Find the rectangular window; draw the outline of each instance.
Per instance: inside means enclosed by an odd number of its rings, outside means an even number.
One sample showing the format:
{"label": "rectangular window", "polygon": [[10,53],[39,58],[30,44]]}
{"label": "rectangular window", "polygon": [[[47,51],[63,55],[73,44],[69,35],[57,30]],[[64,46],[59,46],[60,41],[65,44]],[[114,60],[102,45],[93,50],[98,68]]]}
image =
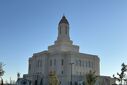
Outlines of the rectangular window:
{"label": "rectangular window", "polygon": [[54,67],[56,64],[56,59],[54,59]]}
{"label": "rectangular window", "polygon": [[61,65],[63,66],[64,62],[63,58],[61,61]]}
{"label": "rectangular window", "polygon": [[39,67],[39,60],[37,60],[37,67]]}
{"label": "rectangular window", "polygon": [[82,68],[84,66],[84,62],[82,60],[81,64],[82,62]]}
{"label": "rectangular window", "polygon": [[81,67],[81,60],[79,60],[79,64]]}
{"label": "rectangular window", "polygon": [[86,66],[86,62],[84,60],[84,68]]}
{"label": "rectangular window", "polygon": [[42,61],[40,60],[38,60],[38,65],[36,66],[41,67],[42,65]]}
{"label": "rectangular window", "polygon": [[76,60],[76,65],[78,65],[78,60]]}
{"label": "rectangular window", "polygon": [[89,69],[91,66],[91,62],[89,60]]}
{"label": "rectangular window", "polygon": [[63,70],[62,69],[61,74],[63,74]]}
{"label": "rectangular window", "polygon": [[92,61],[92,68],[94,68],[94,63]]}
{"label": "rectangular window", "polygon": [[80,75],[81,77],[81,73],[80,71]]}
{"label": "rectangular window", "polygon": [[88,65],[87,60],[86,62],[86,68]]}
{"label": "rectangular window", "polygon": [[31,64],[29,64],[29,70],[31,70]]}
{"label": "rectangular window", "polygon": [[52,66],[52,60],[50,60],[50,66]]}

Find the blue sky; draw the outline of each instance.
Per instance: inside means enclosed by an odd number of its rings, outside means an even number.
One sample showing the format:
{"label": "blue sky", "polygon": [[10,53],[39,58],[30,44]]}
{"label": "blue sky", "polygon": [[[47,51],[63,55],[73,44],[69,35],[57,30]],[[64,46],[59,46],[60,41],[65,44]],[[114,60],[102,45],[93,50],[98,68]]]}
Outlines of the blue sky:
{"label": "blue sky", "polygon": [[101,68],[100,69],[101,75],[110,76],[111,76],[115,73],[120,71],[120,67],[122,62],[125,62],[127,65],[127,0],[0,0],[0,62],[2,62],[7,65],[4,68],[6,72],[3,78],[9,80],[11,76],[11,79],[16,79],[16,75],[19,71],[22,75],[27,73],[28,69],[28,58],[32,56],[33,53],[39,52],[45,50],[46,50],[49,45],[53,44],[57,37],[57,29],[58,23],[62,16],[64,14],[67,18],[70,24],[70,36],[74,43],[80,46],[80,52],[98,55],[100,58],[100,64]]}

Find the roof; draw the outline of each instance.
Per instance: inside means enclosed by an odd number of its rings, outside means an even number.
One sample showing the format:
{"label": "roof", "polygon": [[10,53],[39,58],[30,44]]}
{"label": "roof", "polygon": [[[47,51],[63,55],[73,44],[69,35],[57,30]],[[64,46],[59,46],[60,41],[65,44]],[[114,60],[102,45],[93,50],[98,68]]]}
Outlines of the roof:
{"label": "roof", "polygon": [[69,23],[65,16],[63,16],[59,23],[60,25],[62,23],[69,24]]}

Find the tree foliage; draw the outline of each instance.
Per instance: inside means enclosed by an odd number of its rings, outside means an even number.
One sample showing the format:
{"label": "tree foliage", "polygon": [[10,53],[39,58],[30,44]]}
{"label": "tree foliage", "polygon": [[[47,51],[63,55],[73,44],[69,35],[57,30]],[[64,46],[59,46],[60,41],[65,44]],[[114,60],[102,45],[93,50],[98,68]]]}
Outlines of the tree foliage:
{"label": "tree foliage", "polygon": [[4,75],[5,71],[3,70],[4,64],[0,62],[0,77],[2,77]]}
{"label": "tree foliage", "polygon": [[119,74],[117,71],[117,76],[119,77],[115,77],[115,75],[113,75],[114,79],[115,79],[121,84],[123,84],[123,81],[127,80],[125,78],[126,73],[125,75],[125,73],[127,70],[127,64],[126,66],[123,62],[121,66],[121,68],[122,66],[121,71]]}
{"label": "tree foliage", "polygon": [[49,77],[49,85],[59,85],[59,81],[57,76],[55,72],[50,72]]}
{"label": "tree foliage", "polygon": [[86,77],[85,84],[88,85],[94,85],[96,83],[97,77],[95,74],[96,73],[91,71],[91,69],[87,75],[86,73]]}
{"label": "tree foliage", "polygon": [[3,85],[3,81],[2,76],[4,75],[5,71],[3,70],[4,64],[0,62],[0,75],[1,81],[1,85]]}

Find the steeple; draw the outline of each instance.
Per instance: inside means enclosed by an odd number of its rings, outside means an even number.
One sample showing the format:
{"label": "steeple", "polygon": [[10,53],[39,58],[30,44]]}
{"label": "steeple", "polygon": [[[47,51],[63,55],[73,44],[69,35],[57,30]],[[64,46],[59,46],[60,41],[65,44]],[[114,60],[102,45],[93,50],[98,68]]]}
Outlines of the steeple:
{"label": "steeple", "polygon": [[69,23],[65,16],[63,16],[58,25],[58,34],[57,41],[63,41],[61,42],[66,41],[70,41],[69,30]]}
{"label": "steeple", "polygon": [[69,31],[70,27],[69,29],[69,23],[65,16],[62,16],[61,20],[59,21],[58,28],[58,36],[56,42],[55,40],[55,44],[48,47],[48,51],[51,52],[63,52],[64,51],[65,52],[70,51],[75,52],[79,52],[79,46],[75,45],[73,45],[73,42],[74,41],[70,40]]}

